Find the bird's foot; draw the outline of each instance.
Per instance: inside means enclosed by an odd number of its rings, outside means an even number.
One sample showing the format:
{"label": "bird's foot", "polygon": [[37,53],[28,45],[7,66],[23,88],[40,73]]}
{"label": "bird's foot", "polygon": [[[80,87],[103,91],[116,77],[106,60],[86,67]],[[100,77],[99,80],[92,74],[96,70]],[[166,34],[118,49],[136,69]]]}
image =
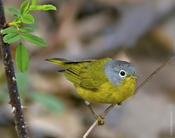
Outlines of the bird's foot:
{"label": "bird's foot", "polygon": [[102,114],[98,114],[100,115],[96,115],[95,117],[98,122],[98,125],[104,125],[104,115]]}

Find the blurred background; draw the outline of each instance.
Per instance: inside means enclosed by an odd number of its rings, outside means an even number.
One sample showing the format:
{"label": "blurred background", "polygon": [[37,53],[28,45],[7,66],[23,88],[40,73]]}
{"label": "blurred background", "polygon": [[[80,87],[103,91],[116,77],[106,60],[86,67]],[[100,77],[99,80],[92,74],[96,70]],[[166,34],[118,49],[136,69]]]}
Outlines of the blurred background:
{"label": "blurred background", "polygon": [[[31,45],[26,43],[30,56],[30,62],[29,71],[25,73],[20,73],[16,70],[17,81],[24,108],[25,120],[30,133],[31,138],[81,138],[94,120],[89,110],[84,103],[84,102],[78,95],[73,85],[64,78],[63,74],[57,72],[58,66],[46,62],[45,59],[54,57],[65,58],[72,60],[92,59],[97,58],[110,57],[131,62],[136,68],[138,77],[137,86],[153,71],[175,53],[175,0],[79,0],[41,0],[40,4],[52,4],[57,7],[57,11],[41,12],[33,12],[38,22],[32,26],[37,28],[36,34],[45,39],[48,43],[48,47],[44,48]],[[90,134],[88,138],[175,138],[175,60],[172,60],[169,64],[158,73],[147,83],[131,98],[125,102],[120,107],[116,107],[110,112],[106,118],[104,126],[96,127]],[[0,59],[1,64],[0,69],[0,130],[1,138],[16,138],[11,106],[8,104],[9,100],[7,87],[2,62]],[[8,8],[13,7],[19,8],[21,0],[4,0],[4,4],[7,22],[12,21],[12,15],[8,12]],[[107,105],[97,104],[93,105],[98,113],[102,112]],[[15,58],[15,52],[16,44],[11,45],[13,58]]]}

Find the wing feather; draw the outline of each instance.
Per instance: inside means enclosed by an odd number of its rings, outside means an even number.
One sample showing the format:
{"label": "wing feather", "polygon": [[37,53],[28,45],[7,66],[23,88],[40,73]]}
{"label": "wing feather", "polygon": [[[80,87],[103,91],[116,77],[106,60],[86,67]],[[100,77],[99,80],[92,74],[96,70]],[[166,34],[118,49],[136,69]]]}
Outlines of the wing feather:
{"label": "wing feather", "polygon": [[[106,63],[109,59],[108,60],[104,59],[100,59],[102,60],[98,60],[79,62],[73,63],[65,64],[66,70],[65,75],[67,78],[69,80],[75,84],[77,87],[77,85],[83,88],[92,90],[93,91],[97,91],[101,84],[102,84],[107,81],[108,81],[104,73],[104,69],[105,61]],[[67,64],[67,68],[66,66]]]}
{"label": "wing feather", "polygon": [[104,67],[106,62],[110,60],[111,60],[111,58],[107,58],[96,60],[75,61],[70,61],[66,59],[60,58],[55,58],[51,59],[48,59],[46,60],[54,63],[64,68],[64,69],[60,71],[64,73],[67,79],[73,83],[74,83],[75,86],[79,86],[83,88],[92,90],[93,91],[97,91],[100,86],[101,85],[108,80],[105,74],[104,73]]}

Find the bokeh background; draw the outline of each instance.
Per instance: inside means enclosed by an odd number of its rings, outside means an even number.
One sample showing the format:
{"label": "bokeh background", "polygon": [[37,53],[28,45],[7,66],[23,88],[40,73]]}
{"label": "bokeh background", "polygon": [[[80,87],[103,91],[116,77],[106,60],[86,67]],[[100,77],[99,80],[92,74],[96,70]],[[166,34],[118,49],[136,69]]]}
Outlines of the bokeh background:
{"label": "bokeh background", "polygon": [[[48,43],[48,47],[44,48],[31,45],[26,43],[30,56],[30,64],[28,72],[24,73],[19,73],[16,69],[16,74],[21,98],[27,126],[30,132],[31,138],[81,138],[88,128],[94,121],[93,117],[81,98],[77,94],[75,89],[71,83],[67,81],[61,73],[57,73],[58,67],[45,61],[46,58],[58,57],[73,60],[92,59],[97,58],[110,57],[131,62],[136,68],[138,77],[137,86],[154,70],[175,53],[175,0],[41,0],[40,3],[45,4],[49,3],[57,6],[57,11],[39,12],[34,12],[37,22],[32,26],[37,28],[36,34],[44,38]],[[88,138],[175,138],[175,60],[172,60],[169,64],[158,73],[147,83],[131,98],[111,111],[106,118],[104,126],[96,127],[90,134]],[[1,138],[17,138],[14,123],[11,106],[8,104],[9,100],[2,61],[0,59],[0,130]],[[4,0],[7,22],[11,21],[12,17],[8,10],[9,7],[19,7],[21,0]],[[95,104],[94,107],[98,113],[102,112],[107,105]],[[16,44],[11,45],[13,58],[15,58],[15,52]]]}

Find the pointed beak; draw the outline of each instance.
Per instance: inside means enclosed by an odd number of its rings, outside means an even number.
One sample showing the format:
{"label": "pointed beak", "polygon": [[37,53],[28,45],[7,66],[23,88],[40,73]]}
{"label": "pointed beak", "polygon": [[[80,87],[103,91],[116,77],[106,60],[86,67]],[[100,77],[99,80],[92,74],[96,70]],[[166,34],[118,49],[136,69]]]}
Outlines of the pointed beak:
{"label": "pointed beak", "polygon": [[133,79],[137,79],[138,75],[137,77],[136,73],[131,73],[127,76]]}
{"label": "pointed beak", "polygon": [[137,76],[133,76],[132,74],[131,78],[136,79],[137,79]]}
{"label": "pointed beak", "polygon": [[129,76],[133,79],[137,79],[138,76],[136,74],[132,74]]}

